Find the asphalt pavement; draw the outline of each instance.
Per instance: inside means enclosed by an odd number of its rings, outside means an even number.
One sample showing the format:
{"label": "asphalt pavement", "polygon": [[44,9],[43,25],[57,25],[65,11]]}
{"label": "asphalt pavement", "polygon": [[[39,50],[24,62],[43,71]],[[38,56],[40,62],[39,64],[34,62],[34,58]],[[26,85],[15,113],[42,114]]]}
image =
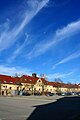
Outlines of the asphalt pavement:
{"label": "asphalt pavement", "polygon": [[65,97],[54,95],[56,96],[45,97],[47,96],[24,96],[8,97],[2,97],[1,95],[0,100],[0,120],[72,120],[78,116],[80,115],[80,97],[74,96],[76,97]]}
{"label": "asphalt pavement", "polygon": [[10,97],[6,97],[0,96],[0,120],[26,120],[35,109],[35,108],[37,108],[32,106],[46,104],[50,103],[54,101],[57,101],[55,100],[60,98],[57,96],[52,97],[40,96],[20,96]]}

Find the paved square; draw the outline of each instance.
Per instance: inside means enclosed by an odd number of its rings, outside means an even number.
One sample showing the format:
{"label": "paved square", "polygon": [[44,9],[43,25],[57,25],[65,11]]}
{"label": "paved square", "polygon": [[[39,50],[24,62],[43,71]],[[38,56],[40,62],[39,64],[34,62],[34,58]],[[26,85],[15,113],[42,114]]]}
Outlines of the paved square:
{"label": "paved square", "polygon": [[24,96],[26,97],[20,96],[22,97],[0,97],[0,120],[26,120],[35,109],[37,107],[32,107],[34,106],[44,104],[50,103],[56,101],[56,99],[60,98],[57,96],[48,97],[44,96]]}

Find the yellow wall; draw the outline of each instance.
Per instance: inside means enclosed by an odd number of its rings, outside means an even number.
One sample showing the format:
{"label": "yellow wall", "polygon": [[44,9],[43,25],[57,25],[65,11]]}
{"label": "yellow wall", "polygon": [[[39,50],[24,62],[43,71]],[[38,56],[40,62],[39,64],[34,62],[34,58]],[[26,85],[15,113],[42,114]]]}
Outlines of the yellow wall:
{"label": "yellow wall", "polygon": [[[8,89],[6,90],[10,89],[11,86],[11,90],[17,90],[17,86],[19,89],[19,90],[25,88],[25,90],[30,91],[36,91],[34,90],[41,92],[43,91],[43,88],[45,93],[46,91],[49,92],[56,93],[57,91],[58,90],[62,92],[80,92],[80,88],[66,88],[62,87],[58,89],[57,87],[53,87],[52,85],[44,85],[41,79],[38,79],[35,85],[31,86],[33,85],[29,83],[21,83],[22,85],[23,86],[11,84],[1,84],[1,91],[5,91],[3,90]],[[7,86],[7,87],[6,88],[6,86]]]}
{"label": "yellow wall", "polygon": [[1,84],[1,90],[8,89],[11,87],[12,90],[17,90],[17,87],[19,87],[19,85],[7,84]]}

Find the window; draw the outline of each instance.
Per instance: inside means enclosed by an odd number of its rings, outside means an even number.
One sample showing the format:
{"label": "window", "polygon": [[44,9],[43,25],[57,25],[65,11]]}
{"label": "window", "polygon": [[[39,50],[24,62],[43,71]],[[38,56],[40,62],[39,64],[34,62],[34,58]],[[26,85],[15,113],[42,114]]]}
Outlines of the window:
{"label": "window", "polygon": [[41,82],[40,79],[39,82]]}
{"label": "window", "polygon": [[10,83],[13,83],[11,80]]}
{"label": "window", "polygon": [[4,83],[6,83],[6,80],[4,80]]}
{"label": "window", "polygon": [[16,84],[19,85],[20,84],[17,80]]}
{"label": "window", "polygon": [[26,77],[24,80],[27,81]]}
{"label": "window", "polygon": [[30,87],[29,90],[30,92]]}
{"label": "window", "polygon": [[10,91],[12,88],[13,87],[10,87]]}

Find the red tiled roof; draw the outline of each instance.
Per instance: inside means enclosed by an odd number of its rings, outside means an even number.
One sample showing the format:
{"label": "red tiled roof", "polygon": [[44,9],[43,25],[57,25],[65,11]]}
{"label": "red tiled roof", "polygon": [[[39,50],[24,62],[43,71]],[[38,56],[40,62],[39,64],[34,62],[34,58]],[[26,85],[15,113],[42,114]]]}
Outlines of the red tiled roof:
{"label": "red tiled roof", "polygon": [[15,77],[8,76],[6,75],[1,75],[0,73],[0,81],[1,83],[10,84],[19,84],[20,81],[19,78]]}
{"label": "red tiled roof", "polygon": [[48,82],[48,85],[52,85],[54,87],[65,87],[70,88],[68,87],[72,88],[76,88],[80,87],[76,84],[68,84],[57,82]]}
{"label": "red tiled roof", "polygon": [[23,83],[28,83],[35,84],[39,78],[37,76],[36,78],[32,76],[24,75],[20,78],[20,82]]}
{"label": "red tiled roof", "polygon": [[56,87],[60,86],[61,87],[65,85],[64,83],[54,82],[48,82],[48,85],[53,85],[51,86]]}
{"label": "red tiled roof", "polygon": [[41,78],[42,82],[46,85],[48,85],[48,81],[44,78]]}
{"label": "red tiled roof", "polygon": [[45,79],[46,78],[41,78],[32,76],[24,75],[23,76],[19,78],[17,77],[13,77],[5,75],[0,74],[0,82],[6,84],[11,84],[9,83],[13,84],[17,84],[24,83],[36,84],[37,80],[40,79],[41,79],[45,86],[46,85],[52,85],[54,87],[59,87],[57,86],[62,87],[72,88],[76,88],[80,87],[79,85],[75,84],[68,84],[56,82],[50,82]]}
{"label": "red tiled roof", "polygon": [[36,77],[25,75],[24,75],[20,78],[20,82],[23,83],[29,83],[36,84],[37,80],[40,79],[41,79],[44,84],[47,84],[48,81],[43,78]]}

